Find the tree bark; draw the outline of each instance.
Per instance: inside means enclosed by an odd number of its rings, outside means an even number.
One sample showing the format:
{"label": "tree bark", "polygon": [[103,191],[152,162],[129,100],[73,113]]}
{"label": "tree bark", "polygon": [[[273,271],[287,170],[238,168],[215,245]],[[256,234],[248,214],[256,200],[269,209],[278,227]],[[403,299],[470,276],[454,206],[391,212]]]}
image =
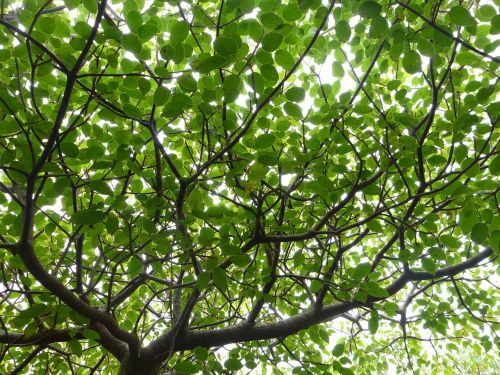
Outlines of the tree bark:
{"label": "tree bark", "polygon": [[118,375],[160,375],[160,365],[154,362],[143,359],[139,359],[133,358],[127,356],[121,363]]}

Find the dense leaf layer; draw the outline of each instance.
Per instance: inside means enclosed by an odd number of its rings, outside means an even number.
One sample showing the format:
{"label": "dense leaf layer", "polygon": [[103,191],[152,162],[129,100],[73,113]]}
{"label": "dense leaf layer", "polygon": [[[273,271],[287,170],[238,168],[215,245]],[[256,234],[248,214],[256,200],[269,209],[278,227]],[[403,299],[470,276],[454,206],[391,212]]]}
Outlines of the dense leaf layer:
{"label": "dense leaf layer", "polygon": [[0,160],[1,367],[8,372],[68,374],[74,372],[153,374],[168,366],[179,373],[259,372],[368,374],[389,373],[455,373],[457,367],[465,372],[495,373],[494,353],[498,311],[495,282],[500,246],[498,123],[500,107],[498,100],[499,1],[362,1],[276,0],[175,1],[13,0],[0,3]]}

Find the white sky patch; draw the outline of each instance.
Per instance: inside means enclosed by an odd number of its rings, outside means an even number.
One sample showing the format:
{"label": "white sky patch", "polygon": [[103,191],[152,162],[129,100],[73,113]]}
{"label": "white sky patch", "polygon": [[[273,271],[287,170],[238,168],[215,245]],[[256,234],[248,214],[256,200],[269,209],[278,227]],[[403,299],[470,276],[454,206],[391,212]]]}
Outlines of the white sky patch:
{"label": "white sky patch", "polygon": [[286,186],[290,185],[293,180],[296,176],[296,174],[284,174],[282,175],[281,176],[281,184],[285,186]]}

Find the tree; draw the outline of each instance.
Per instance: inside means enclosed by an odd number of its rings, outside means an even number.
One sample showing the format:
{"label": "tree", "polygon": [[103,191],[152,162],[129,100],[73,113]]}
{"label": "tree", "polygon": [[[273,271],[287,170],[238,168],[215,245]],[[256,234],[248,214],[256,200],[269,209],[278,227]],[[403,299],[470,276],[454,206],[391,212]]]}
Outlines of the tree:
{"label": "tree", "polygon": [[[248,372],[269,369],[293,373],[455,373],[462,370],[499,372],[494,353],[498,311],[495,280],[500,248],[498,118],[498,65],[499,1],[431,1],[209,0],[185,1],[3,0],[0,18],[0,135],[1,367],[9,373],[113,373],[128,374]],[[470,353],[477,359],[469,363],[456,353]]]}

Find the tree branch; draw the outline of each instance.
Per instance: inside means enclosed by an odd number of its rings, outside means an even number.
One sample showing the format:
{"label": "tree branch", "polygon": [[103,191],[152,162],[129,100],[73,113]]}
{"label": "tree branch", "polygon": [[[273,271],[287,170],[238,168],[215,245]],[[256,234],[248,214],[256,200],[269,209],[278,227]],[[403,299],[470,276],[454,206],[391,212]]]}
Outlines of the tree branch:
{"label": "tree branch", "polygon": [[[0,343],[12,346],[46,345],[58,342],[67,342],[73,339],[84,338],[81,333],[82,329],[62,329],[58,330],[54,329],[37,332],[31,335],[27,335],[20,333],[10,333],[3,331],[0,332]],[[73,332],[74,336],[70,336]]]}
{"label": "tree branch", "polygon": [[415,10],[406,4],[396,0],[395,3],[406,9],[420,18],[436,30],[447,36],[451,39],[459,43],[467,49],[474,52],[495,62],[500,64],[500,59],[492,56],[478,49],[459,38],[454,36],[453,34],[447,31]]}
{"label": "tree branch", "polygon": [[[241,342],[260,340],[266,340],[276,338],[285,337],[316,324],[328,321],[348,312],[354,308],[364,306],[369,306],[375,302],[386,299],[377,297],[368,297],[365,304],[355,300],[328,305],[320,309],[311,309],[295,316],[276,322],[255,325],[249,324],[237,324],[229,327],[216,330],[188,331],[184,334],[173,337],[171,331],[151,343],[144,351],[157,360],[164,360],[164,353],[174,340],[173,351],[189,350],[199,346],[208,348]],[[477,255],[460,263],[438,270],[435,275],[425,272],[405,272],[386,289],[390,296],[397,294],[408,282],[415,281],[431,280],[455,275],[468,269],[476,267],[482,261],[493,255],[493,250],[488,247]]]}

